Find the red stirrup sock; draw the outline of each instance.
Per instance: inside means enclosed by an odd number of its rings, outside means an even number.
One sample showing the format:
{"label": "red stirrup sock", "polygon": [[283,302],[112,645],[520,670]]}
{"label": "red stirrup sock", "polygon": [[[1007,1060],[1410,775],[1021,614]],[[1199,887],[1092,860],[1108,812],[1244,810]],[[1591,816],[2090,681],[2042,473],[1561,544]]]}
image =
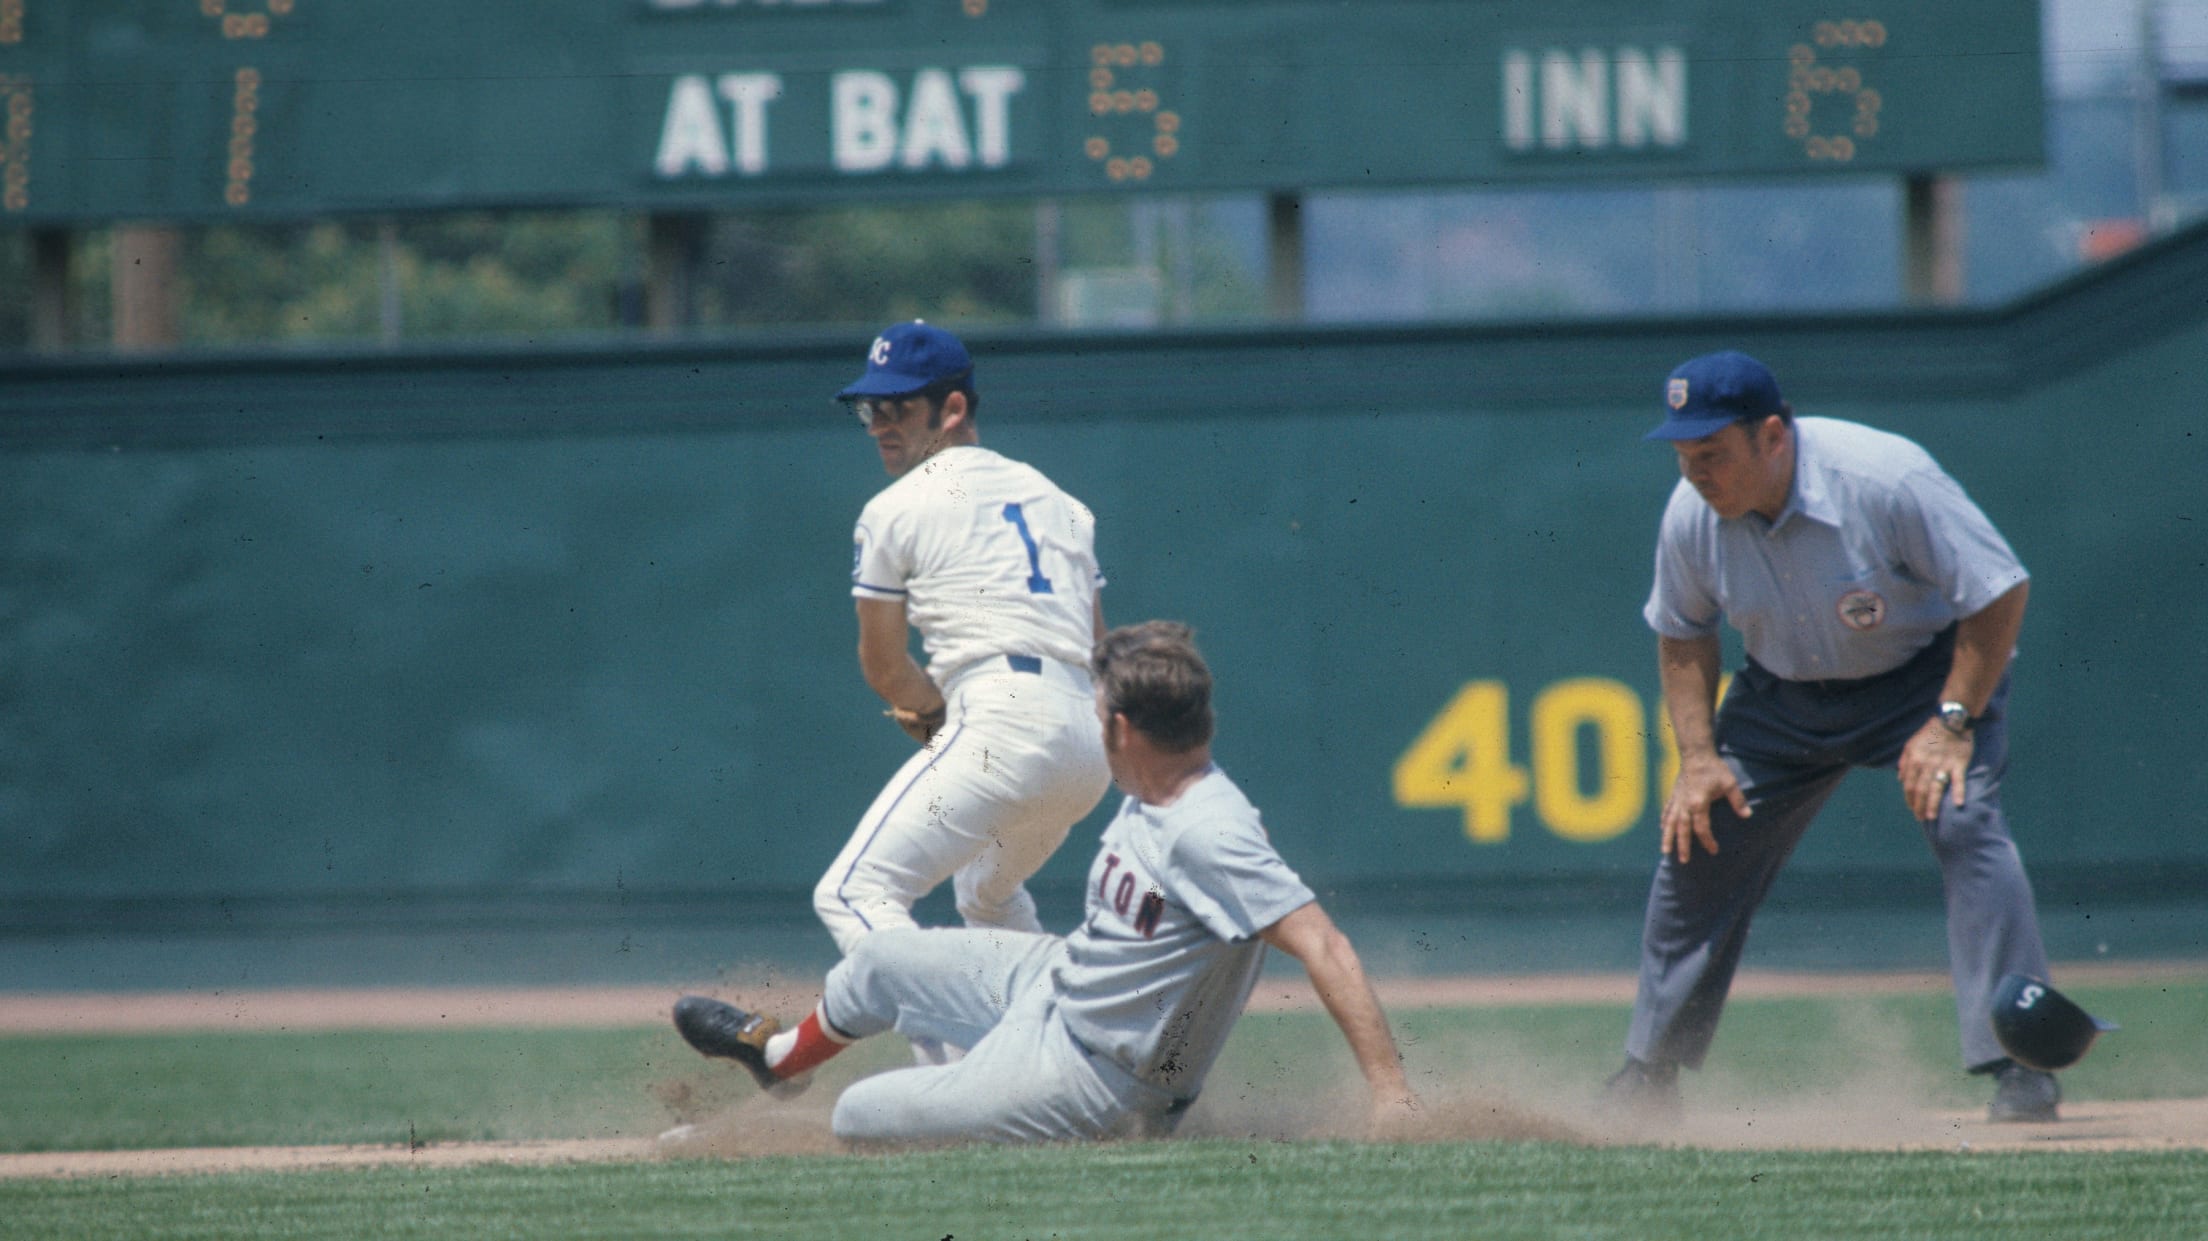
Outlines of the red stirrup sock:
{"label": "red stirrup sock", "polygon": [[843,1035],[824,1019],[820,1005],[815,1008],[794,1030],[777,1035],[769,1042],[766,1059],[771,1071],[785,1080],[799,1077],[836,1055],[856,1040]]}

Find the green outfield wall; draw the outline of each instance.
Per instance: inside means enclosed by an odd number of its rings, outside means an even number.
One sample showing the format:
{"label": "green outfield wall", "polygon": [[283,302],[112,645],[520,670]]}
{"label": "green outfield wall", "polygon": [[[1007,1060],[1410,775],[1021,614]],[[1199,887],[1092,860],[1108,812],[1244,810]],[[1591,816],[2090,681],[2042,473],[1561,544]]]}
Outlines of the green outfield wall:
{"label": "green outfield wall", "polygon": [[[16,924],[115,903],[421,899],[461,894],[528,900],[716,899],[805,890],[907,747],[857,675],[848,580],[850,523],[883,478],[862,434],[827,398],[856,369],[864,334],[573,349],[16,363],[0,371],[0,898]],[[2034,571],[2013,709],[2012,822],[2044,893],[2196,891],[2208,868],[2207,781],[2194,736],[2208,682],[2208,232],[2199,229],[1999,311],[1845,317],[1081,336],[975,333],[985,444],[1036,463],[1097,510],[1109,617],[1191,620],[1220,675],[1221,758],[1265,810],[1269,830],[1316,886],[1421,899],[1640,883],[1650,864],[1666,756],[1645,599],[1656,517],[1675,476],[1669,452],[1641,441],[1670,365],[1711,347],[1742,346],[1771,362],[1801,412],[1861,419],[1916,437],[1953,469]],[[1898,874],[1929,882],[1924,849],[1887,776],[1855,778],[1802,847],[1794,870],[1875,897]],[[1078,879],[1087,827],[1044,877]]]}

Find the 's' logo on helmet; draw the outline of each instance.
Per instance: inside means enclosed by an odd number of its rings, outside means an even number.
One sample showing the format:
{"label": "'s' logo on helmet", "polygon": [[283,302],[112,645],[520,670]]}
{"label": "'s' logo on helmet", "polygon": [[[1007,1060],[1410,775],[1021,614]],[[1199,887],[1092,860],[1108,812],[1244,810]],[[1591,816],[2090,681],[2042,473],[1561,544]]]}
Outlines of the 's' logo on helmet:
{"label": "'s' logo on helmet", "polygon": [[1856,590],[1843,595],[1837,602],[1837,611],[1842,622],[1853,630],[1867,631],[1877,627],[1885,620],[1887,605],[1881,594],[1868,590]]}
{"label": "'s' logo on helmet", "polygon": [[886,337],[876,337],[869,351],[869,362],[875,366],[882,366],[888,364],[891,347]]}
{"label": "'s' logo on helmet", "polygon": [[1684,378],[1673,378],[1668,381],[1666,398],[1669,408],[1676,410],[1685,408],[1688,398],[1688,380]]}

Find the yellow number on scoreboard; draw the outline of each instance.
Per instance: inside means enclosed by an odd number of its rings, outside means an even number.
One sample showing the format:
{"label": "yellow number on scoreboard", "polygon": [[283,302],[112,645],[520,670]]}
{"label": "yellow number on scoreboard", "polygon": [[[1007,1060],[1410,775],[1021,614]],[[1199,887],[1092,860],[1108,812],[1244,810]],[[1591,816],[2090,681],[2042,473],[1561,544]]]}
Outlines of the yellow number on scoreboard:
{"label": "yellow number on scoreboard", "polygon": [[1393,772],[1396,803],[1411,808],[1463,807],[1466,834],[1477,843],[1497,843],[1508,839],[1512,807],[1526,799],[1530,782],[1526,770],[1510,762],[1507,687],[1499,680],[1480,680],[1466,684],[1402,755]]}
{"label": "yellow number on scoreboard", "polygon": [[[1577,678],[1552,684],[1534,700],[1530,721],[1536,777],[1536,811],[1546,826],[1557,835],[1576,842],[1597,843],[1625,833],[1641,816],[1645,802],[1648,764],[1645,718],[1640,700],[1626,685],[1604,678]],[[1579,737],[1582,727],[1592,730],[1597,757],[1593,793],[1587,792],[1579,758]]]}
{"label": "yellow number on scoreboard", "polygon": [[[1412,809],[1462,809],[1465,835],[1476,844],[1503,844],[1510,839],[1513,811],[1529,800],[1542,827],[1556,837],[1579,844],[1599,844],[1626,834],[1649,813],[1652,787],[1658,805],[1668,795],[1680,768],[1678,746],[1660,697],[1654,709],[1656,779],[1651,786],[1651,720],[1640,696],[1628,685],[1610,678],[1580,677],[1553,682],[1534,696],[1528,715],[1529,767],[1513,762],[1509,688],[1499,679],[1466,682],[1399,757],[1391,774],[1395,804]],[[1720,701],[1731,679],[1726,676],[1718,687]]]}

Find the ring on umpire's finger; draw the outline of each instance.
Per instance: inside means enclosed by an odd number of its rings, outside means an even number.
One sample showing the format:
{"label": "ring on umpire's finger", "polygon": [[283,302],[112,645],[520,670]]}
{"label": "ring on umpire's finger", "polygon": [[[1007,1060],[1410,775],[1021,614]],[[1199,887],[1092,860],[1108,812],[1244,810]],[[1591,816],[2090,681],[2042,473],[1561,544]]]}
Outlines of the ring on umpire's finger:
{"label": "ring on umpire's finger", "polygon": [[1950,783],[1951,778],[1948,772],[1943,770],[1936,773],[1934,777],[1935,782],[1942,785],[1946,785]]}

